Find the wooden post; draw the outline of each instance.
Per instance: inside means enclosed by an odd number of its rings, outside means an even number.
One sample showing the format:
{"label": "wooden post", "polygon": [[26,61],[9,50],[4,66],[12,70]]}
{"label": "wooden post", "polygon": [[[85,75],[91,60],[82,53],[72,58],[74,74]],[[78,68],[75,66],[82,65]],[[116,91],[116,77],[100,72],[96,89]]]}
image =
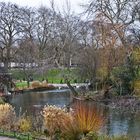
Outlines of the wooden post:
{"label": "wooden post", "polygon": [[14,137],[16,137],[16,131],[14,131]]}
{"label": "wooden post", "polygon": [[4,134],[4,130],[2,130],[3,135]]}
{"label": "wooden post", "polygon": [[30,136],[28,132],[28,140],[29,140]]}

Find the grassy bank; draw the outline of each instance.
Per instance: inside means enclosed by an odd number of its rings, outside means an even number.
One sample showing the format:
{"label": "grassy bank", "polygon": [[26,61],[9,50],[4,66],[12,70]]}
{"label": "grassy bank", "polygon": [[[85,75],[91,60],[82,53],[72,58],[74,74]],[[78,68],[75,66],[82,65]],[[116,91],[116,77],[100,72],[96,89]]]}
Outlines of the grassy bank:
{"label": "grassy bank", "polygon": [[[67,77],[69,78],[71,83],[83,82],[78,76],[78,70],[76,69],[69,69],[71,70],[65,69],[64,70],[58,69],[52,69],[50,70],[49,70],[43,73],[33,72],[32,73],[32,77],[33,81],[39,81],[41,82],[45,80],[49,83],[57,83],[55,84],[65,83],[64,79],[66,79],[63,77]],[[17,81],[16,83],[16,87],[21,88],[27,87],[26,77],[25,76],[23,71],[21,70],[16,69],[14,70],[10,70],[10,73],[12,73],[12,78]]]}
{"label": "grassy bank", "polygon": [[[72,82],[78,81],[77,82],[82,81],[77,79],[79,79],[77,72],[78,74],[78,70],[76,69],[69,69],[71,70],[65,69],[64,70],[58,69],[52,69],[50,70],[49,70],[43,73],[33,72],[31,72],[31,73],[33,80],[37,80],[41,81],[46,80],[50,83],[64,83],[64,77],[66,76],[70,78],[71,79],[71,83]],[[22,70],[14,69],[16,70],[11,70],[8,72],[12,73],[12,78],[16,80],[23,80],[23,82],[26,78],[23,71]]]}

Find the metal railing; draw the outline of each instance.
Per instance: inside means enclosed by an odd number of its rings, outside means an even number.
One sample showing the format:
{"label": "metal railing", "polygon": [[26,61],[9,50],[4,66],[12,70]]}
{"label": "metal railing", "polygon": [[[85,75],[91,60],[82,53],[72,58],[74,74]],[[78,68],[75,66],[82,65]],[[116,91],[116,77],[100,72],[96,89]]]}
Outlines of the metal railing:
{"label": "metal railing", "polygon": [[14,138],[22,140],[22,138],[25,140],[25,139],[28,140],[46,140],[46,138],[41,138],[33,136],[29,133],[22,133],[14,131],[12,131],[4,130],[0,129],[0,136],[11,137],[9,138]]}

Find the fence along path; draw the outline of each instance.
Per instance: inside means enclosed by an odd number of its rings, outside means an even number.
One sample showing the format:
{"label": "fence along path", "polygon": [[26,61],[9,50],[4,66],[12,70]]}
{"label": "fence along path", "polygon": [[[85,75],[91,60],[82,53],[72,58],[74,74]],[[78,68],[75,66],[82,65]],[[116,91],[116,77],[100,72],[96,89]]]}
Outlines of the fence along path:
{"label": "fence along path", "polygon": [[34,137],[30,134],[29,133],[25,134],[14,131],[12,131],[0,130],[0,136],[1,134],[0,139],[1,140],[18,140],[18,138],[22,138],[21,137],[25,139],[26,138],[27,140],[31,140],[29,139],[34,140],[46,140],[46,138]]}
{"label": "fence along path", "polygon": [[11,138],[0,136],[0,140],[18,140],[14,138]]}

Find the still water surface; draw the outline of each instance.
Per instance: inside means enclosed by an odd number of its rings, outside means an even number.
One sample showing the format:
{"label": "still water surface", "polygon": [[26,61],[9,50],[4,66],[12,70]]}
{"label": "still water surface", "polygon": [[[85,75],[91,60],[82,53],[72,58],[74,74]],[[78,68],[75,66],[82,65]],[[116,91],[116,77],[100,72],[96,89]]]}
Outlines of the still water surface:
{"label": "still water surface", "polygon": [[[34,114],[35,111],[40,108],[47,104],[52,105],[54,105],[62,107],[65,105],[68,105],[70,102],[70,92],[67,90],[56,90],[52,91],[38,92],[32,93],[28,93],[17,95],[11,100],[11,102],[15,107],[15,108],[18,113],[20,109],[22,113],[26,111],[28,115],[30,115]],[[104,106],[105,105],[97,104],[96,102],[96,104],[92,102],[91,105],[97,107],[105,118],[106,120],[103,130],[102,128],[103,133],[110,135],[119,135],[128,134],[132,136],[136,136],[140,138],[140,114],[134,115],[136,114],[125,114],[114,110]]]}

